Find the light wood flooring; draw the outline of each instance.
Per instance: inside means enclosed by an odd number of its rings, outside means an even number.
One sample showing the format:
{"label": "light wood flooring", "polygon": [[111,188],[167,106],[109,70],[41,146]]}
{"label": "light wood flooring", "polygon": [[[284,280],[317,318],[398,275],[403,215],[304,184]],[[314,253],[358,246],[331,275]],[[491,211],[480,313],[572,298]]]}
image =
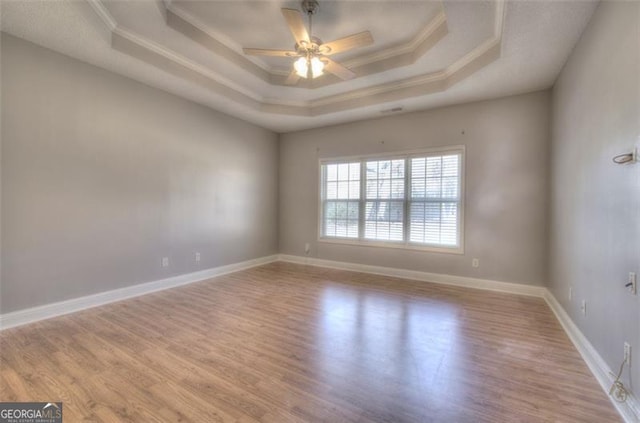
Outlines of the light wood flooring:
{"label": "light wood flooring", "polygon": [[257,268],[1,332],[0,337],[0,401],[63,401],[64,422],[352,422],[592,422],[603,423],[622,421],[542,299],[291,264],[275,263]]}

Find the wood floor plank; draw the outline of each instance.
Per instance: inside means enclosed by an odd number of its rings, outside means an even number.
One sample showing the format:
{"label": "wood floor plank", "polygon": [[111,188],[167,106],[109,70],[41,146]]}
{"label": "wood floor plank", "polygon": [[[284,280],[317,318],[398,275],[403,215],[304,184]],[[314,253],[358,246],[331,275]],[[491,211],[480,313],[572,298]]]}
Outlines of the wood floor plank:
{"label": "wood floor plank", "polygon": [[275,263],[156,293],[0,332],[0,401],[62,400],[67,421],[116,422],[183,422],[261,423],[351,422],[357,423],[406,422],[436,423],[529,422],[617,422],[622,421],[543,300],[537,298],[426,283],[382,276],[282,263]]}

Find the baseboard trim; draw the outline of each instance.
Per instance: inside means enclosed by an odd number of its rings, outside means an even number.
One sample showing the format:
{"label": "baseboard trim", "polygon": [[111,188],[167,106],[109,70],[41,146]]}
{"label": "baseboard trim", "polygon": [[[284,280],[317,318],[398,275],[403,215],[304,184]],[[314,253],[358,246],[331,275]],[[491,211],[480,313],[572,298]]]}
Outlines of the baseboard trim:
{"label": "baseboard trim", "polygon": [[290,255],[286,255],[280,254],[279,261],[345,270],[388,276],[397,277],[414,280],[471,288],[538,297],[543,297],[544,293],[546,289],[542,286],[530,285],[497,281],[475,278],[433,273],[378,266],[336,261]]}
{"label": "baseboard trim", "polygon": [[63,301],[30,308],[0,315],[0,331],[6,329],[87,309],[139,296],[204,280],[277,261],[280,256],[272,255],[195,272],[176,276],[160,280],[135,285]]}
{"label": "baseboard trim", "polygon": [[611,370],[607,364],[597,351],[580,330],[554,296],[549,290],[546,289],[543,297],[557,318],[566,333],[609,398],[626,423],[640,423],[640,404],[638,400],[635,396],[630,394],[625,403],[620,403],[614,400],[609,394],[609,390],[614,380],[611,374]]}

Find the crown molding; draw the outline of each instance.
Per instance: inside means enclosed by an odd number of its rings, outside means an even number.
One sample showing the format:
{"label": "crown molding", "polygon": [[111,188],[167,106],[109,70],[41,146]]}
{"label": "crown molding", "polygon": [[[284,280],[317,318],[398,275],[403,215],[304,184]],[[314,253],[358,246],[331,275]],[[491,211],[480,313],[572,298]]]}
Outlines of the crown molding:
{"label": "crown molding", "polygon": [[[169,49],[120,26],[104,6],[100,0],[86,0],[111,32],[111,45],[114,49],[138,59],[169,73],[209,89],[213,93],[224,97],[257,111],[278,114],[297,116],[316,116],[434,93],[443,91],[500,57],[505,15],[505,0],[495,0],[495,12],[494,35],[444,69],[426,74],[371,86],[307,101],[291,101],[263,97],[201,65]],[[442,34],[442,28],[446,28],[446,17],[440,13],[428,26],[408,44],[412,52],[393,50],[398,54],[407,56],[425,47],[425,42],[433,42],[434,34]],[[232,57],[234,63],[240,59],[243,69],[247,70],[253,66],[253,72],[267,72],[217,40],[217,44],[208,49],[218,49],[223,57]],[[167,11],[167,21],[171,21],[170,15],[184,20],[184,16],[177,16],[173,4],[160,1],[159,6]],[[202,29],[197,27],[197,33],[206,38],[212,37]],[[386,51],[386,60],[393,59],[394,51]],[[280,78],[283,76],[271,74],[268,79]]]}
{"label": "crown molding", "polygon": [[107,29],[111,31],[115,30],[118,25],[115,19],[103,4],[101,0],[86,0],[90,5],[107,28]]}
{"label": "crown molding", "polygon": [[349,68],[356,68],[373,63],[382,61],[399,56],[407,54],[412,56],[414,62],[426,52],[425,51],[417,57],[413,57],[416,51],[419,51],[425,44],[430,43],[430,38],[437,34],[438,40],[448,33],[447,21],[445,13],[441,3],[441,11],[416,35],[409,42],[364,55],[345,60],[340,63]]}
{"label": "crown molding", "polygon": [[220,42],[220,36],[214,34],[203,22],[181,9],[170,3],[165,10],[165,24],[170,28],[178,32],[217,55],[231,62],[235,65],[268,83],[272,83],[271,78],[271,70],[257,61],[250,60],[246,55],[238,52],[234,46],[229,46],[230,42]]}
{"label": "crown molding", "polygon": [[225,86],[256,101],[262,101],[262,97],[257,95],[238,84],[213,72],[206,67],[198,64],[182,56],[171,50],[167,49],[161,45],[149,40],[121,27],[116,27],[112,32],[112,46],[121,51],[117,40],[124,38],[130,42],[150,51],[172,62],[199,74],[223,86]]}

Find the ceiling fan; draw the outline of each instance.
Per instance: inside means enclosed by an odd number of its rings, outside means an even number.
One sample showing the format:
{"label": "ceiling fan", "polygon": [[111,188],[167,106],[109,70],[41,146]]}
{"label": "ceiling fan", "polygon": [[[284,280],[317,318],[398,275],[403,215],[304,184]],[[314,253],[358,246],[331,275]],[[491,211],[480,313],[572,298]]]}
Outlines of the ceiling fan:
{"label": "ceiling fan", "polygon": [[355,78],[356,74],[346,67],[327,57],[333,54],[344,52],[352,49],[369,45],[374,42],[370,31],[365,31],[330,42],[324,43],[318,38],[312,35],[312,17],[318,10],[318,0],[302,0],[302,10],[308,15],[309,25],[309,32],[305,27],[302,15],[299,10],[286,8],[280,9],[296,42],[293,50],[262,49],[252,48],[243,48],[244,53],[248,55],[254,55],[298,58],[294,63],[292,71],[286,79],[285,85],[295,85],[301,77],[311,79],[323,75],[325,71],[333,74],[344,80]]}

